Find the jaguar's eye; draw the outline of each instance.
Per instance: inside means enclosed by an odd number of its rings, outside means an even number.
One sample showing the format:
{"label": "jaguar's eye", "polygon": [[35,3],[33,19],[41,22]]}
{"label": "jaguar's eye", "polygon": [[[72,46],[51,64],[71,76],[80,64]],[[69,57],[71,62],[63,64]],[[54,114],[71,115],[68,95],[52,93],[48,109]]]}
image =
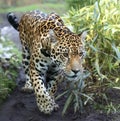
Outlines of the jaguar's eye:
{"label": "jaguar's eye", "polygon": [[64,57],[68,57],[68,53],[63,53]]}
{"label": "jaguar's eye", "polygon": [[80,52],[79,54],[82,59],[84,56],[84,52]]}

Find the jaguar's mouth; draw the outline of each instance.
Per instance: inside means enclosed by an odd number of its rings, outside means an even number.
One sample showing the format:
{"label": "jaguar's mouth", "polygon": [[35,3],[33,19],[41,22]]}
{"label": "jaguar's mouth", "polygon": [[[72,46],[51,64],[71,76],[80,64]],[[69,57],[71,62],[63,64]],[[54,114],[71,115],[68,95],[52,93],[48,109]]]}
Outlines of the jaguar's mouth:
{"label": "jaguar's mouth", "polygon": [[69,78],[75,78],[79,76],[77,75],[76,74],[71,76],[66,74],[64,75]]}

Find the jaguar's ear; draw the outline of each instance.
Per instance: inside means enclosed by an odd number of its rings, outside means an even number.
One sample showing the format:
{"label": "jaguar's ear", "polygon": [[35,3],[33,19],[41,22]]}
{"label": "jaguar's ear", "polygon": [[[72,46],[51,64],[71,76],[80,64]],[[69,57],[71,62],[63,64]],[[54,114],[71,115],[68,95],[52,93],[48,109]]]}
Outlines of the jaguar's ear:
{"label": "jaguar's ear", "polygon": [[57,36],[56,36],[54,31],[51,29],[49,30],[49,34],[51,42],[56,43],[58,40]]}
{"label": "jaguar's ear", "polygon": [[84,43],[84,39],[85,40],[87,35],[87,31],[85,31],[83,32],[79,34],[78,34],[81,38],[81,42]]}

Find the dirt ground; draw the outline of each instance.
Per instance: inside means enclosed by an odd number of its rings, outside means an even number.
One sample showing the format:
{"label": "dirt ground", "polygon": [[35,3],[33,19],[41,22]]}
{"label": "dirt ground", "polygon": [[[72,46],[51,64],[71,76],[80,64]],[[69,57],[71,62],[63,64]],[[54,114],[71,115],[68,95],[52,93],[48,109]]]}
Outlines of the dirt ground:
{"label": "dirt ground", "polygon": [[[20,88],[24,85],[25,81],[24,75],[22,69],[19,70],[19,75],[16,81],[17,86],[13,93],[10,95],[9,96],[0,108],[0,121],[120,121],[120,113],[106,115],[106,114],[95,111],[92,107],[87,108],[82,114],[76,113],[78,114],[74,114],[72,110],[69,110],[67,114],[65,116],[61,116],[61,114],[64,104],[64,98],[59,99],[57,102],[59,104],[60,108],[57,112],[54,112],[50,115],[46,115],[42,113],[39,111],[35,101],[35,98],[33,93],[24,93],[20,91]],[[117,99],[119,104],[120,102],[120,91],[118,92],[111,90],[110,92],[109,90],[109,95],[111,95],[111,97]],[[0,15],[0,19],[1,18],[5,19],[4,23],[0,23],[0,27],[3,27],[9,24],[7,22],[5,16],[6,15]],[[15,42],[18,41],[18,37],[15,37]],[[61,89],[59,89],[58,93],[61,92]]]}

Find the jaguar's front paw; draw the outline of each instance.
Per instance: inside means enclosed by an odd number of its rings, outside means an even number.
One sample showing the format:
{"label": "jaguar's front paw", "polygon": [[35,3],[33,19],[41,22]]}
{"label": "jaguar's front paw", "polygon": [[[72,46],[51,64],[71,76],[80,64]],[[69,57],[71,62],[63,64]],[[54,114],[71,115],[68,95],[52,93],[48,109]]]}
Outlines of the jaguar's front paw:
{"label": "jaguar's front paw", "polygon": [[37,104],[41,112],[45,113],[46,114],[50,114],[54,111],[57,111],[59,108],[58,104],[55,103],[54,100],[51,99],[47,100],[45,101],[47,102],[43,101],[45,102],[41,101],[42,102],[41,104],[39,100]]}
{"label": "jaguar's front paw", "polygon": [[42,112],[44,112],[46,114],[50,114],[54,111],[57,111],[59,109],[59,105],[57,104],[53,104],[55,105],[48,105],[45,109],[44,108]]}

